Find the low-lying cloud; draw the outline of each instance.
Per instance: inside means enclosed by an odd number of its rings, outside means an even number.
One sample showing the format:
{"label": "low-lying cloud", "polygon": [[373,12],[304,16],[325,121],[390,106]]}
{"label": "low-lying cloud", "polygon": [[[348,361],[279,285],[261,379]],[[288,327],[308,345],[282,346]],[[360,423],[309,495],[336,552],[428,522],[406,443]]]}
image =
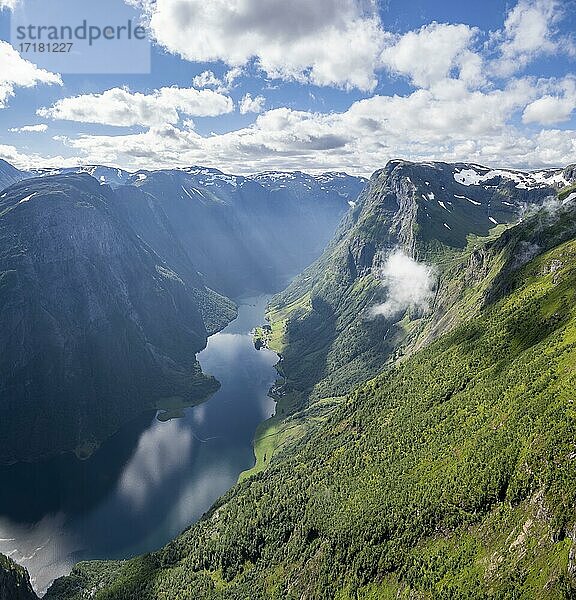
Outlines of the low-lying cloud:
{"label": "low-lying cloud", "polygon": [[42,133],[47,131],[48,127],[46,124],[37,124],[35,125],[26,125],[21,127],[17,127],[9,128],[8,131],[12,133]]}
{"label": "low-lying cloud", "polygon": [[230,97],[210,89],[183,88],[175,87],[164,87],[149,94],[137,92],[133,93],[126,87],[109,89],[97,94],[87,94],[60,99],[53,106],[40,108],[37,112],[40,117],[62,120],[127,127],[137,125],[152,127],[178,123],[182,115],[191,116],[217,116],[231,112],[234,108],[234,103]]}
{"label": "low-lying cloud", "polygon": [[560,198],[553,196],[548,197],[542,204],[525,204],[520,207],[520,221],[539,215],[541,219],[545,224],[557,218],[557,213],[568,204],[573,202],[576,198],[576,194],[571,194],[561,200]]}
{"label": "low-lying cloud", "polygon": [[374,306],[370,310],[370,317],[382,316],[389,318],[397,315],[412,307],[418,308],[424,311],[428,309],[434,294],[435,277],[434,270],[431,266],[416,261],[400,250],[395,250],[388,257],[381,271],[382,284],[387,288],[388,297],[384,303]]}

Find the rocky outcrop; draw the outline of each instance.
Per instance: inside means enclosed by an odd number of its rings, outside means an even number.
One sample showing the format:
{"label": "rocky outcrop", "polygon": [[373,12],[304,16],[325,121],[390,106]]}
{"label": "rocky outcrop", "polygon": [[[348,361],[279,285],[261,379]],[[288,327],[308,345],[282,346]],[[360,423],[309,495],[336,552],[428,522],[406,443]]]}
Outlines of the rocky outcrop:
{"label": "rocky outcrop", "polygon": [[571,164],[566,167],[563,171],[563,175],[566,181],[570,183],[576,183],[576,164]]}
{"label": "rocky outcrop", "polygon": [[9,186],[20,181],[25,178],[31,176],[27,173],[19,170],[4,160],[0,159],[0,192]]}
{"label": "rocky outcrop", "polygon": [[171,398],[194,404],[217,388],[215,380],[203,376],[194,355],[206,345],[207,332],[197,299],[179,275],[116,214],[114,192],[86,174],[76,174],[30,179],[9,188],[0,201],[0,462],[30,460],[73,449],[84,456],[124,421]]}
{"label": "rocky outcrop", "polygon": [[0,554],[0,600],[38,600],[37,596],[34,592],[31,585],[29,575],[26,569],[13,562],[10,558]]}

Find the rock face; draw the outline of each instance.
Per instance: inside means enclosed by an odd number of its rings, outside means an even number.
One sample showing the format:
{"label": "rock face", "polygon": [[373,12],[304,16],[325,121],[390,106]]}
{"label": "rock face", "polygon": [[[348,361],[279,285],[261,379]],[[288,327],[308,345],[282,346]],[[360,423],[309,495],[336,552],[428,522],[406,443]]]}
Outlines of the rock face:
{"label": "rock face", "polygon": [[39,600],[31,587],[29,575],[25,569],[15,563],[9,558],[0,553],[0,600]]}
{"label": "rock face", "polygon": [[29,176],[29,174],[19,170],[4,160],[0,159],[0,192],[9,186]]}
{"label": "rock face", "polygon": [[563,172],[563,176],[566,181],[572,184],[576,182],[576,164],[571,164],[566,167]]}
{"label": "rock face", "polygon": [[[354,208],[349,212],[323,255],[271,303],[282,319],[295,307],[286,324],[283,370],[289,381],[286,391],[295,393],[303,398],[317,398],[342,395],[353,385],[376,374],[387,360],[392,360],[418,315],[402,312],[394,317],[370,319],[370,308],[386,301],[388,291],[381,284],[380,269],[394,249],[420,262],[442,263],[466,247],[473,237],[487,237],[498,225],[514,223],[528,208],[540,206],[561,188],[571,183],[571,168],[528,173],[503,169],[492,169],[472,164],[422,163],[394,160],[373,175]],[[401,323],[406,315],[408,323]]]}
{"label": "rock face", "polygon": [[116,429],[122,422],[166,399],[176,397],[191,403],[216,390],[217,382],[202,375],[194,356],[206,343],[207,333],[197,298],[178,275],[116,214],[114,193],[88,175],[76,174],[30,179],[11,187],[0,201],[0,401],[0,462],[33,459],[74,448],[82,454]]}

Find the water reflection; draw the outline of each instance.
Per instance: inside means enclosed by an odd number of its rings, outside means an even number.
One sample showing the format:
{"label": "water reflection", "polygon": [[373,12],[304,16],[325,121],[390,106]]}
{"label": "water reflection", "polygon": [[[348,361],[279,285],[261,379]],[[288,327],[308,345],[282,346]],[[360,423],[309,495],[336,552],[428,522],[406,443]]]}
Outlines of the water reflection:
{"label": "water reflection", "polygon": [[129,425],[110,440],[88,461],[80,462],[70,456],[63,456],[40,465],[18,465],[0,468],[0,551],[11,556],[30,570],[35,588],[42,592],[55,577],[67,573],[76,560],[95,558],[120,558],[154,549],[165,543],[202,515],[217,498],[234,484],[240,472],[253,464],[252,438],[257,424],[273,412],[274,405],[266,392],[274,381],[276,356],[267,350],[255,351],[249,331],[261,322],[267,298],[261,297],[241,305],[239,318],[225,330],[210,339],[207,348],[198,356],[204,371],[215,376],[222,384],[220,389],[208,402],[186,411],[183,418],[161,423],[148,414]]}
{"label": "water reflection", "polygon": [[189,455],[192,445],[192,431],[176,420],[165,423],[162,427],[156,426],[143,433],[139,441],[137,449],[132,459],[122,474],[118,488],[119,494],[128,500],[134,510],[142,509],[146,500],[150,498],[153,492],[159,489],[167,479],[184,466],[182,457]]}
{"label": "water reflection", "polygon": [[78,461],[73,454],[65,455],[39,463],[0,466],[0,519],[7,516],[13,521],[24,524],[37,522],[48,514],[56,514],[62,512],[67,514],[84,513],[100,503],[114,488],[131,458],[142,434],[155,420],[154,413],[147,413],[127,425],[119,432],[108,440],[90,460]]}

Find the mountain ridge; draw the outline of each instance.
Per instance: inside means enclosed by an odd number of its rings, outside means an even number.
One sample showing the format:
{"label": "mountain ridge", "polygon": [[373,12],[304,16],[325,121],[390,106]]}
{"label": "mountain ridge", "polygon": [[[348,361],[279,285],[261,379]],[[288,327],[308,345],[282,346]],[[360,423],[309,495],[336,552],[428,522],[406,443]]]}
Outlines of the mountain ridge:
{"label": "mountain ridge", "polygon": [[[312,391],[312,398],[336,396],[346,392],[353,385],[375,374],[389,356],[391,360],[406,336],[417,325],[418,315],[403,320],[404,313],[394,320],[387,319],[365,320],[370,307],[386,302],[386,289],[381,284],[380,272],[389,254],[397,248],[414,260],[425,263],[430,260],[440,272],[461,251],[478,239],[495,236],[505,227],[513,223],[531,206],[539,206],[549,197],[555,197],[560,186],[574,180],[574,167],[551,172],[556,179],[553,185],[543,184],[537,176],[530,185],[514,171],[514,180],[503,174],[511,172],[477,167],[478,172],[468,163],[415,163],[393,160],[385,168],[375,172],[356,205],[347,215],[323,255],[285,290],[271,301],[268,317],[272,328],[273,348],[282,353],[281,373],[286,379],[283,396],[296,398],[289,403],[294,407]],[[458,175],[468,171],[485,173],[483,182],[463,184],[457,181]]]}

